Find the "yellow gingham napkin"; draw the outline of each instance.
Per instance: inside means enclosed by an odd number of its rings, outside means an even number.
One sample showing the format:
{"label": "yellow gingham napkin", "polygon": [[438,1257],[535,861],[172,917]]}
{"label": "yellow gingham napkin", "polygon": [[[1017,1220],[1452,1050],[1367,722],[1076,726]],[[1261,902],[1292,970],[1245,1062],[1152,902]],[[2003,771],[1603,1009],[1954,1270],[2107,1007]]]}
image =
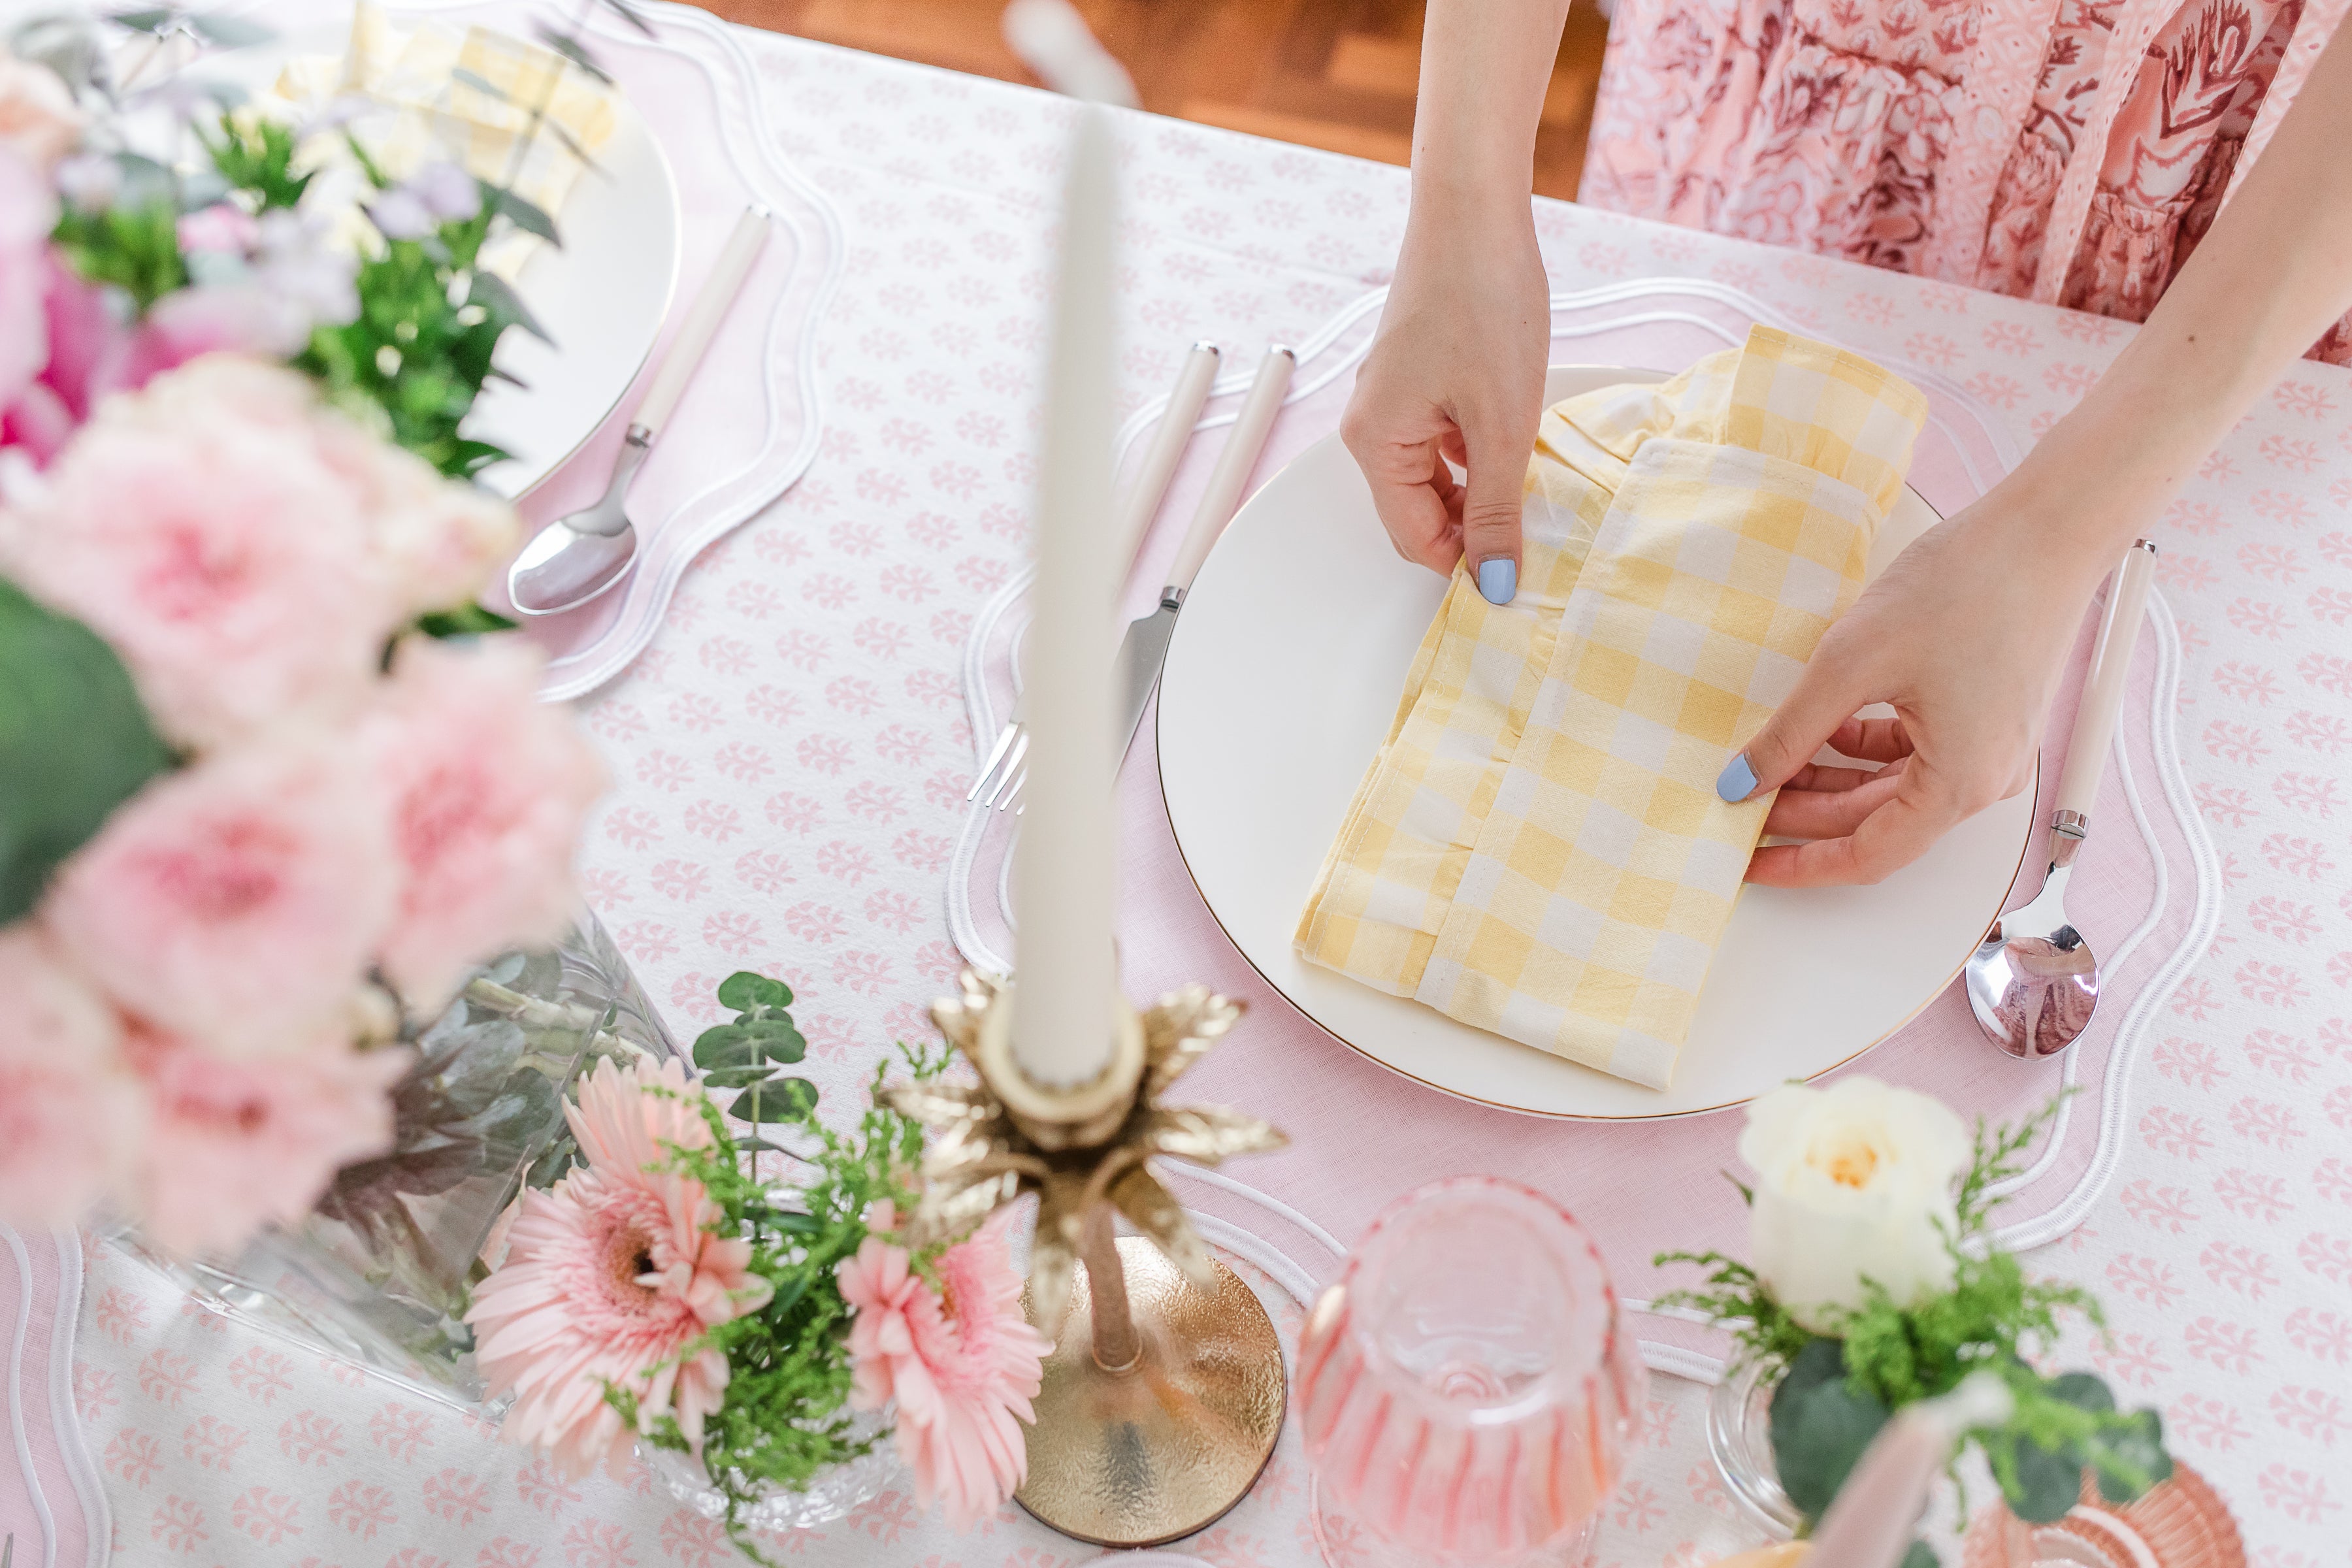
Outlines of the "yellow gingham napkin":
{"label": "yellow gingham napkin", "polygon": [[1787,695],[1824,630],[1858,592],[1876,526],[1898,495],[1927,405],[1918,391],[1873,363],[1827,345],[1757,326],[1742,348],[1713,355],[1664,384],[1608,387],[1547,410],[1527,478],[1520,591],[1509,606],[1488,605],[1465,563],[1418,651],[1390,737],[1367,773],[1302,917],[1296,940],[1303,957],[1466,1022],[1650,1087],[1667,1088],[1702,984],[1768,810],[1767,799],[1726,805],[1714,792],[1717,773]]}

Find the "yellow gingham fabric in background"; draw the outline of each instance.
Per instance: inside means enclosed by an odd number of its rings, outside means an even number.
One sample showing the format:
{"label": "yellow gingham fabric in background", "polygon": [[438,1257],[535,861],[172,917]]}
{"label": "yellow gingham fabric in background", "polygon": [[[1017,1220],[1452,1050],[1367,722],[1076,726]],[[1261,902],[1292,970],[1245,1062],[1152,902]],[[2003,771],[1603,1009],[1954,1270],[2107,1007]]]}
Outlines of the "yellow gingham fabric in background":
{"label": "yellow gingham fabric in background", "polygon": [[1302,917],[1296,941],[1304,958],[1479,1026],[1647,1086],[1667,1088],[1704,980],[1768,810],[1765,799],[1726,805],[1713,788],[1722,768],[1786,696],[1826,627],[1857,593],[1878,522],[1898,497],[1927,405],[1916,389],[1868,362],[1830,346],[1758,326],[1742,348],[1712,356],[1664,384],[1613,387],[1566,401],[1546,412],[1528,473],[1519,594],[1507,607],[1483,600],[1465,562],[1417,653],[1389,741],[1370,765]]}

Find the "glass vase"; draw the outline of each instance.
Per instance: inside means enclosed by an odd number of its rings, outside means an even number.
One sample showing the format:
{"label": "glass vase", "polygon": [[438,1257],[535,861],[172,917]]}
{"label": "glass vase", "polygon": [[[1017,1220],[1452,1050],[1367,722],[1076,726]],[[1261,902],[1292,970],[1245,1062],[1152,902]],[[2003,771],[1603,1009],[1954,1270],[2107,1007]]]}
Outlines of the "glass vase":
{"label": "glass vase", "polygon": [[1772,1399],[1787,1369],[1781,1362],[1744,1352],[1737,1353],[1710,1394],[1706,1418],[1708,1449],[1728,1495],[1752,1521],[1779,1540],[1791,1539],[1803,1523],[1802,1516],[1780,1483],[1769,1428]]}
{"label": "glass vase", "polygon": [[[895,1414],[888,1409],[854,1415],[849,1429],[852,1439],[874,1442],[868,1453],[822,1470],[803,1489],[765,1488],[739,1515],[738,1523],[750,1530],[776,1533],[816,1528],[837,1521],[881,1494],[905,1469],[890,1436]],[[706,1519],[725,1520],[728,1508],[727,1498],[712,1486],[702,1463],[691,1455],[640,1444],[638,1450],[675,1499]]]}
{"label": "glass vase", "polygon": [[293,1225],[268,1227],[231,1258],[175,1258],[128,1231],[117,1237],[207,1305],[317,1349],[394,1376],[428,1394],[471,1408],[483,1395],[463,1314],[496,1226],[526,1185],[546,1188],[575,1161],[562,1107],[565,1089],[597,1058],[677,1055],[678,1050],[602,923],[585,910],[564,938],[549,950],[509,952],[476,971],[443,1012],[403,1028],[418,1061],[394,1089],[394,1146],[384,1155],[343,1168],[311,1215]]}
{"label": "glass vase", "polygon": [[1376,1219],[1311,1314],[1298,1350],[1296,1410],[1312,1471],[1311,1525],[1329,1568],[1419,1568],[1433,1563],[1489,1568],[1571,1568],[1590,1557],[1594,1521],[1618,1479],[1643,1407],[1646,1375],[1596,1248],[1571,1215],[1532,1189],[1492,1177],[1463,1177],[1433,1184],[1403,1197]]}

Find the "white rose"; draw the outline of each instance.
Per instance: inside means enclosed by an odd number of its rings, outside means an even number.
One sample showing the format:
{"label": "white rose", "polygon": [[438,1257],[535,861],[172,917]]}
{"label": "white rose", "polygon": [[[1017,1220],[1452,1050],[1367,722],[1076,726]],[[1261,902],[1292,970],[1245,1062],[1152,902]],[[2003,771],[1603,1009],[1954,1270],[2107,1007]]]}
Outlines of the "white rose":
{"label": "white rose", "polygon": [[1801,1325],[1817,1333],[1833,1330],[1837,1310],[1861,1307],[1865,1277],[1884,1287],[1897,1303],[1912,1306],[1950,1287],[1953,1268],[1947,1244],[1955,1218],[1954,1182],[1971,1160],[1971,1140],[1958,1115],[1931,1097],[1855,1076],[1823,1090],[1791,1085],[1754,1101],[1737,1149],[1756,1177],[1750,1220],[1751,1264],[1776,1299]]}

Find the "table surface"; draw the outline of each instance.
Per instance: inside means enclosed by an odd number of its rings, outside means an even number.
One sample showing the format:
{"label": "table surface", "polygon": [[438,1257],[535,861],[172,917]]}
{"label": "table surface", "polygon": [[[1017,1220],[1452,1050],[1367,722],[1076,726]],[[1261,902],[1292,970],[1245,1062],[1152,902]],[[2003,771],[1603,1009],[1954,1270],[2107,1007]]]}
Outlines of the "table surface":
{"label": "table surface", "polygon": [[[586,852],[588,892],[681,1033],[704,1026],[718,978],[746,966],[789,978],[827,1100],[852,1104],[878,1051],[928,1029],[923,1007],[956,970],[938,897],[973,757],[961,699],[960,652],[975,608],[1019,566],[1034,469],[1052,206],[1065,106],[1041,93],[747,31],[786,153],[834,196],[848,229],[849,273],[821,329],[827,423],[818,462],[782,501],[708,554],[684,582],[659,639],[625,677],[583,705],[616,777]],[[2080,1346],[2128,1399],[2162,1407],[2176,1453],[2212,1479],[2238,1515],[2257,1568],[2340,1563],[2352,1472],[2352,789],[2342,778],[2352,726],[2352,377],[2305,363],[2255,410],[2162,523],[2162,587],[2183,626],[2183,759],[2226,868],[2223,935],[2176,995],[2131,1095],[2124,1166],[2089,1222],[2032,1259],[2105,1295],[2114,1341]],[[120,1256],[94,1250],[75,1386],[114,1510],[119,1563],[341,1568],[629,1568],[729,1562],[716,1530],[669,1501],[646,1473],[568,1486],[474,1421],[193,1309]],[[1387,278],[1407,205],[1404,171],[1140,116],[1124,121],[1123,407],[1160,393],[1194,338],[1244,347],[1301,335]],[[2032,437],[2073,404],[2129,335],[2120,324],[1543,202],[1538,226],[1557,286],[1675,275],[1733,283],[1844,342],[1943,369]],[[1642,1452],[1603,1521],[1599,1563],[1695,1564],[1752,1541],[1711,1479],[1696,1385],[1659,1378]],[[796,1562],[1044,1568],[1095,1555],[1016,1516],[958,1539],[895,1490],[829,1530],[773,1545]],[[1184,1550],[1233,1568],[1313,1560],[1294,1436],[1250,1500]]]}

